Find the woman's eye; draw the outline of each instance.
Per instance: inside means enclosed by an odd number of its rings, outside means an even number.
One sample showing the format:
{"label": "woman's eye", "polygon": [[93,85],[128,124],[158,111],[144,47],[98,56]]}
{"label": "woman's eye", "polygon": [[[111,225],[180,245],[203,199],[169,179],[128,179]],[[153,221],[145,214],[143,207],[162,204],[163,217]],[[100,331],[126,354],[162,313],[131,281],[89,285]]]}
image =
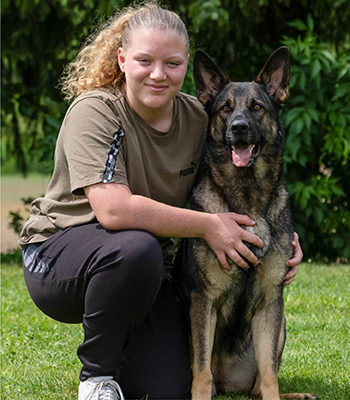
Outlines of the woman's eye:
{"label": "woman's eye", "polygon": [[223,111],[227,112],[231,110],[231,109],[228,105],[224,105],[222,108]]}
{"label": "woman's eye", "polygon": [[255,109],[253,110],[260,110],[262,108],[260,104],[255,104],[253,108]]}
{"label": "woman's eye", "polygon": [[182,63],[175,61],[170,61],[172,62],[168,62],[167,65],[169,68],[174,69],[178,68]]}

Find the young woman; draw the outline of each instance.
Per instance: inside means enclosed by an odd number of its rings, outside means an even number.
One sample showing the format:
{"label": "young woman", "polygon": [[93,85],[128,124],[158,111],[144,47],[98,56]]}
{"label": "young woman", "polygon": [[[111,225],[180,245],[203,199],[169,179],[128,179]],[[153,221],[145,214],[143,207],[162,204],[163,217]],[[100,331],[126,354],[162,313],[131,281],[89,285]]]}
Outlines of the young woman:
{"label": "young woman", "polygon": [[[199,102],[193,97],[180,92],[188,64],[189,41],[185,26],[178,16],[151,1],[124,10],[111,18],[88,43],[66,70],[61,86],[68,100],[74,99],[63,121],[56,145],[54,172],[45,196],[34,201],[31,207],[31,215],[21,234],[20,244],[23,248],[24,277],[32,299],[43,312],[58,321],[83,324],[85,336],[77,351],[83,366],[80,376],[79,399],[124,399],[140,399],[148,395],[149,399],[190,399],[191,375],[186,322],[170,279],[171,266],[174,253],[172,237],[200,237],[205,239],[225,269],[229,269],[228,257],[243,268],[248,267],[243,257],[253,263],[258,261],[245,245],[244,241],[263,247],[262,240],[238,226],[255,224],[249,217],[232,213],[208,214],[185,209],[195,176],[196,167],[193,174],[180,174],[197,163],[200,158],[207,117]],[[294,278],[303,255],[296,235],[294,258],[287,263],[291,268],[285,279],[288,285]]]}

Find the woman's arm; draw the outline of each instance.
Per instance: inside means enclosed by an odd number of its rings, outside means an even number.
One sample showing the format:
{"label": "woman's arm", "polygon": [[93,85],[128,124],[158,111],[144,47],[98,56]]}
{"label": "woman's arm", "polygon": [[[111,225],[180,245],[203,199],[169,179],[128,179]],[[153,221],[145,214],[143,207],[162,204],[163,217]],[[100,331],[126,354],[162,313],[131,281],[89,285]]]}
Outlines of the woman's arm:
{"label": "woman's arm", "polygon": [[239,225],[251,226],[255,224],[248,216],[231,213],[212,214],[174,207],[161,203],[145,197],[132,194],[126,185],[112,183],[108,184],[100,183],[83,188],[98,221],[108,230],[135,229],[146,230],[158,236],[183,238],[188,237],[199,237],[204,239],[216,254],[223,268],[229,271],[232,270],[227,261],[227,256],[243,269],[249,266],[242,256],[254,264],[258,262],[257,258],[245,245],[243,241],[251,243],[261,248],[264,244],[257,236],[243,229]]}

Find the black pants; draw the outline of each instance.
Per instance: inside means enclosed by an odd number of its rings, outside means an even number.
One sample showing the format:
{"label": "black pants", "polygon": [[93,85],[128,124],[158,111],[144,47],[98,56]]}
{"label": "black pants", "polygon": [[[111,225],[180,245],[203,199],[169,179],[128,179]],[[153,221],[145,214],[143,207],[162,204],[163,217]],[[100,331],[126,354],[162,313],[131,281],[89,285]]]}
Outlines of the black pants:
{"label": "black pants", "polygon": [[187,326],[182,307],[169,280],[165,279],[161,249],[155,237],[147,232],[135,230],[117,231],[107,231],[97,223],[68,228],[56,234],[40,245],[30,245],[23,251],[24,274],[29,293],[36,304],[45,314],[59,321],[70,323],[82,323],[85,335],[84,342],[78,347],[78,355],[83,365],[80,378],[84,380],[91,376],[112,375],[120,384],[127,399],[140,399],[148,395],[148,399],[190,399],[191,377]]}

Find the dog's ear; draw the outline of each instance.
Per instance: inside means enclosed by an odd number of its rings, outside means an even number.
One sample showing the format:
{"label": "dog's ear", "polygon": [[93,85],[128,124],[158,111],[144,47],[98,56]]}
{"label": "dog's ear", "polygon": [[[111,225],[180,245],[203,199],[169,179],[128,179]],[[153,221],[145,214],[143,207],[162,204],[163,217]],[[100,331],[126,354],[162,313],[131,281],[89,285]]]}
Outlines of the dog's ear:
{"label": "dog's ear", "polygon": [[282,105],[284,101],[288,98],[289,94],[290,67],[290,63],[289,61],[290,57],[289,53],[288,48],[284,46],[279,48],[272,54],[259,74],[255,80],[255,82],[265,85],[266,89],[269,94],[278,104]]}
{"label": "dog's ear", "polygon": [[200,50],[195,52],[193,70],[194,79],[196,86],[197,96],[203,105],[206,105],[220,90],[224,86],[230,81],[221,71],[208,55],[204,52]]}

